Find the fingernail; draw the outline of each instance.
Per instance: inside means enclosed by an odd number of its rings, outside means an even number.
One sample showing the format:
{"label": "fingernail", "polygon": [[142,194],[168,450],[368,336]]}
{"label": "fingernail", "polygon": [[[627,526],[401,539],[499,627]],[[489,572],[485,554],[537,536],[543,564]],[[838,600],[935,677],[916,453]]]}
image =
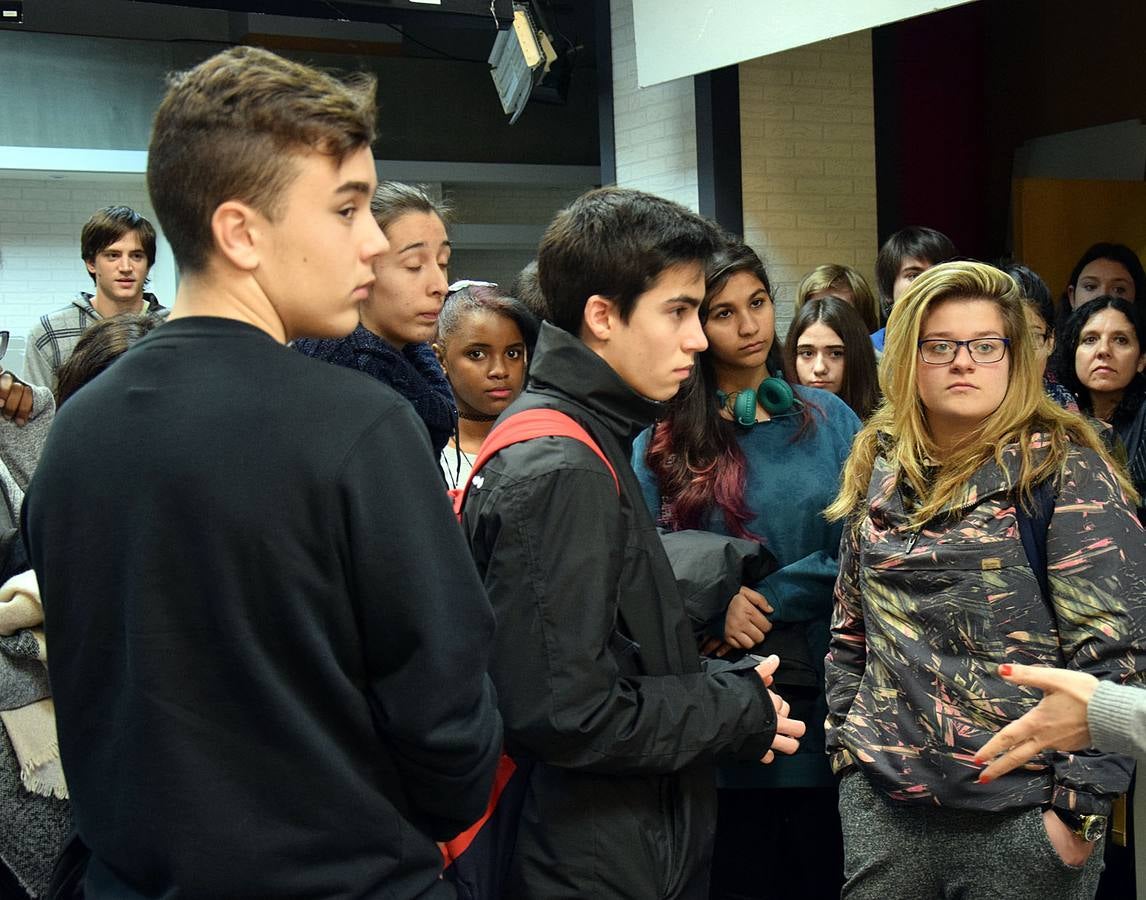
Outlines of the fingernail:
{"label": "fingernail", "polygon": [[977,756],[973,758],[973,763],[980,766],[984,765],[986,761],[982,758]]}
{"label": "fingernail", "polygon": [[985,784],[989,783],[992,779],[984,774],[980,774],[976,780],[976,783],[981,784]]}
{"label": "fingernail", "polygon": [[999,665],[998,669],[1000,676],[1010,676],[1013,670],[1011,664],[1004,663]]}

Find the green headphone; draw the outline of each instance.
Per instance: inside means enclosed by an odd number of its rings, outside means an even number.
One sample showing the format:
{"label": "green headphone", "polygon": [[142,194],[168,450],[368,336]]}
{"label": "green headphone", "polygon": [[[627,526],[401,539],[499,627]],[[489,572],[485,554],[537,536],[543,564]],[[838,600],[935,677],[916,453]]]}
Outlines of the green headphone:
{"label": "green headphone", "polygon": [[727,394],[722,391],[717,390],[717,398],[720,406],[728,410],[738,424],[746,428],[756,423],[756,407],[757,401],[769,415],[777,415],[789,412],[797,403],[792,387],[784,379],[777,376],[771,376],[764,380],[756,391],[743,390]]}

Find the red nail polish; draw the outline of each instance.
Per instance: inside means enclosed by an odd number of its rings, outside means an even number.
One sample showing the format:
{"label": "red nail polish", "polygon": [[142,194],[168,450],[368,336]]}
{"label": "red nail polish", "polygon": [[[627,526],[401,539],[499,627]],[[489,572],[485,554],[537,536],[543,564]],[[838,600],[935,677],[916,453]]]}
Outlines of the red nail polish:
{"label": "red nail polish", "polygon": [[982,758],[977,756],[973,760],[973,764],[980,766],[984,765],[986,761]]}
{"label": "red nail polish", "polygon": [[1012,673],[1012,664],[1001,664],[998,669],[1000,676],[1010,676]]}
{"label": "red nail polish", "polygon": [[976,779],[976,783],[981,784],[986,784],[990,782],[991,778],[982,774]]}

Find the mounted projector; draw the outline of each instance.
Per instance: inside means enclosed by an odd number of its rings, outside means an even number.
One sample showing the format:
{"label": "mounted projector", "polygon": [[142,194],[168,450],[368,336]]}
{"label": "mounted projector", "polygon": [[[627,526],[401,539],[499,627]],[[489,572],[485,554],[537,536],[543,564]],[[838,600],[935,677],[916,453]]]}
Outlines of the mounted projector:
{"label": "mounted projector", "polygon": [[491,74],[505,113],[510,116],[510,124],[515,123],[531,99],[547,102],[564,102],[568,87],[571,51],[559,57],[541,17],[542,13],[537,3],[514,3],[512,28],[498,32],[488,60],[491,67]]}

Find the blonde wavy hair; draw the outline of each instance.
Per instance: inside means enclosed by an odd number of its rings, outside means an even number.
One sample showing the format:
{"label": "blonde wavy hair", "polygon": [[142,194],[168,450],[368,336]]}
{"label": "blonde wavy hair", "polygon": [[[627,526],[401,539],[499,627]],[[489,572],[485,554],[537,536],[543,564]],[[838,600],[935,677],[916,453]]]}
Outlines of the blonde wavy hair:
{"label": "blonde wavy hair", "polygon": [[799,311],[812,294],[837,288],[846,287],[854,297],[853,306],[859,314],[870,334],[880,329],[880,305],[870,286],[861,273],[852,267],[836,264],[820,265],[806,275],[798,286],[795,304],[795,313]]}
{"label": "blonde wavy hair", "polygon": [[[924,525],[960,493],[976,470],[992,456],[1002,465],[1004,448],[1018,444],[1020,459],[1017,487],[1024,502],[1029,504],[1035,484],[1060,475],[1070,443],[1094,449],[1114,470],[1124,493],[1136,504],[1137,496],[1129,479],[1112,460],[1098,435],[1082,417],[1060,407],[1046,395],[1022,306],[1022,291],[1009,275],[987,264],[961,261],[936,265],[919,276],[894,306],[888,323],[886,344],[879,369],[879,381],[885,400],[856,438],[844,470],[840,492],[824,514],[830,520],[851,518],[856,525],[862,520],[876,456],[881,452],[919,499],[910,522],[915,528]],[[1000,406],[982,421],[973,436],[954,449],[940,452],[930,433],[917,386],[918,340],[932,305],[951,300],[987,300],[996,303],[1002,315],[1010,360],[1008,389]],[[1049,451],[1041,455],[1031,443],[1036,432],[1042,436]]]}

